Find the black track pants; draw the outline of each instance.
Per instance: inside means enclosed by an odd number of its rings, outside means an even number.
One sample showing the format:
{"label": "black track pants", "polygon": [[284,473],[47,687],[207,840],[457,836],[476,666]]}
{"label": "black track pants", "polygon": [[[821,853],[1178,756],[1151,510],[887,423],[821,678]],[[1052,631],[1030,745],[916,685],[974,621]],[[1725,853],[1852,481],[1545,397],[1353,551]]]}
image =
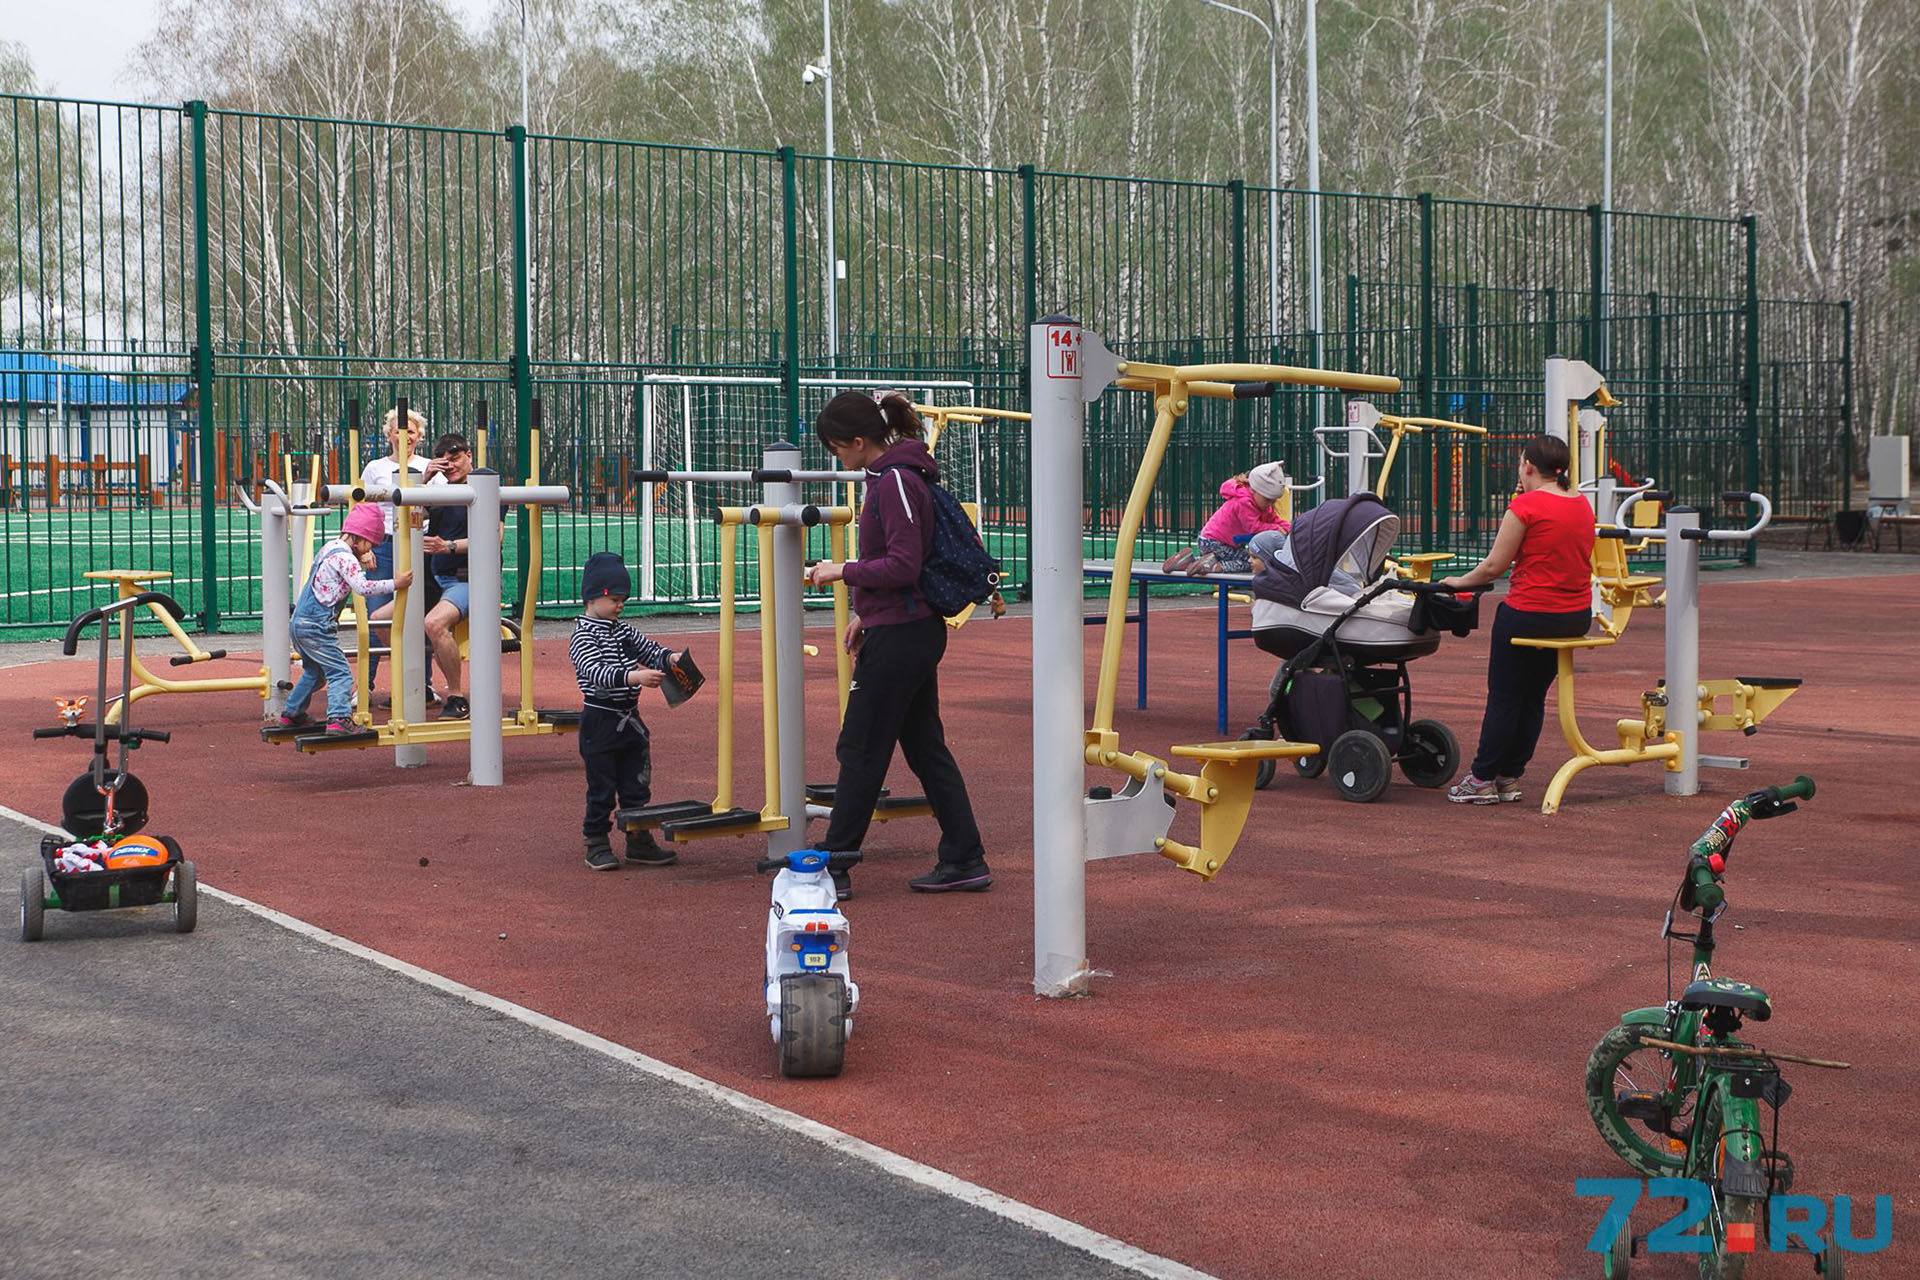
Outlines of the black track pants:
{"label": "black track pants", "polygon": [[585,707],[579,731],[579,749],[586,775],[587,793],[582,829],[587,837],[603,835],[610,831],[612,814],[617,807],[636,807],[648,804],[651,798],[650,735],[635,717],[623,718],[620,713],[596,707]]}
{"label": "black track pants", "polygon": [[963,776],[945,741],[939,710],[937,671],[946,646],[948,630],[943,620],[931,616],[921,620],[866,628],[853,673],[853,684],[837,747],[839,769],[832,816],[819,848],[830,851],[858,850],[864,840],[897,743],[922,787],[940,829],[939,859],[961,865],[985,856]]}
{"label": "black track pants", "polygon": [[1521,776],[1535,749],[1543,726],[1545,697],[1557,675],[1557,654],[1552,650],[1512,645],[1514,638],[1575,638],[1585,635],[1591,624],[1592,612],[1547,613],[1518,610],[1503,602],[1498,607],[1492,632],[1488,666],[1488,698],[1472,774],[1487,781]]}

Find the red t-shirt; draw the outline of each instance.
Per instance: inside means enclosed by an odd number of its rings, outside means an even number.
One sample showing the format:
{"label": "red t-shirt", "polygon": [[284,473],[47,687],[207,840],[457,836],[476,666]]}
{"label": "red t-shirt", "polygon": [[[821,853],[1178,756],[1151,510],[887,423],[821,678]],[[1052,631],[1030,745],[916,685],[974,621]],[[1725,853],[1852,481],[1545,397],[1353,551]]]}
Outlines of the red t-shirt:
{"label": "red t-shirt", "polygon": [[1584,498],[1543,488],[1519,494],[1508,507],[1527,527],[1512,568],[1507,603],[1522,611],[1547,613],[1568,613],[1591,608],[1591,557],[1595,536],[1594,513]]}

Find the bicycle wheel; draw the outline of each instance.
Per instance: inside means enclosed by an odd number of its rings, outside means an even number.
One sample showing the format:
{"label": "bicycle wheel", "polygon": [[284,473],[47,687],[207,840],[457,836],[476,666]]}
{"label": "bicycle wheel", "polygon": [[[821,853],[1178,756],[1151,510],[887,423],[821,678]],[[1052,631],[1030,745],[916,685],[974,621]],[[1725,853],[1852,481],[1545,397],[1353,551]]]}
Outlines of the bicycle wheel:
{"label": "bicycle wheel", "polygon": [[1640,1042],[1649,1035],[1658,1038],[1662,1028],[1624,1023],[1609,1030],[1593,1050],[1587,1068],[1585,1086],[1590,1115],[1602,1139],[1631,1168],[1646,1176],[1672,1176],[1685,1165],[1684,1145],[1657,1129],[1661,1109],[1670,1107],[1666,1131],[1684,1134],[1690,1125],[1695,1094],[1689,1089],[1677,1101],[1669,1098],[1674,1064]]}
{"label": "bicycle wheel", "polygon": [[[1760,1215],[1760,1197],[1728,1193],[1723,1190],[1723,1164],[1728,1140],[1722,1117],[1722,1091],[1712,1090],[1703,1118],[1702,1134],[1708,1147],[1695,1149],[1690,1175],[1709,1184],[1714,1200],[1706,1225],[1710,1238],[1710,1251],[1699,1256],[1699,1280],[1743,1280],[1747,1258],[1760,1245],[1755,1236]],[[1745,1239],[1745,1251],[1736,1252],[1729,1248],[1729,1232],[1737,1224],[1746,1224]]]}

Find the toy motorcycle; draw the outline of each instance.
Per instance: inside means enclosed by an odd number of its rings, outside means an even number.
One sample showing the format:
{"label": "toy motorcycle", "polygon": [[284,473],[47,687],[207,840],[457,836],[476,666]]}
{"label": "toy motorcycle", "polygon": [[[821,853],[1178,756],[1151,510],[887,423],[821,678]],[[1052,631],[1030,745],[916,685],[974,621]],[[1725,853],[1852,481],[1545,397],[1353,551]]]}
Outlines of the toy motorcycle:
{"label": "toy motorcycle", "polygon": [[766,938],[764,991],[771,1034],[778,1048],[781,1075],[789,1077],[823,1077],[839,1075],[859,998],[858,987],[851,979],[848,960],[849,923],[839,908],[831,873],[851,866],[860,859],[858,852],[830,854],[819,850],[796,850],[785,857],[760,861],[759,871],[779,869],[772,886]]}

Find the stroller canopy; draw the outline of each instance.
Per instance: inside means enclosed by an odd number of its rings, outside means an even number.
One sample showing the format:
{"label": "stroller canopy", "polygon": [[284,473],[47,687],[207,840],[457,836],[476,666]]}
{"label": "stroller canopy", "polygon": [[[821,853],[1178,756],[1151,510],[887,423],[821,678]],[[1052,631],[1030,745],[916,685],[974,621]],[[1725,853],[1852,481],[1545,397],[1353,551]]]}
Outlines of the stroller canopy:
{"label": "stroller canopy", "polygon": [[1334,584],[1347,591],[1348,584],[1335,584],[1336,576],[1348,577],[1356,587],[1376,579],[1401,526],[1398,518],[1374,494],[1362,493],[1324,503],[1296,519],[1280,556],[1263,560],[1263,567],[1250,584],[1256,596],[1298,609],[1313,590]]}

